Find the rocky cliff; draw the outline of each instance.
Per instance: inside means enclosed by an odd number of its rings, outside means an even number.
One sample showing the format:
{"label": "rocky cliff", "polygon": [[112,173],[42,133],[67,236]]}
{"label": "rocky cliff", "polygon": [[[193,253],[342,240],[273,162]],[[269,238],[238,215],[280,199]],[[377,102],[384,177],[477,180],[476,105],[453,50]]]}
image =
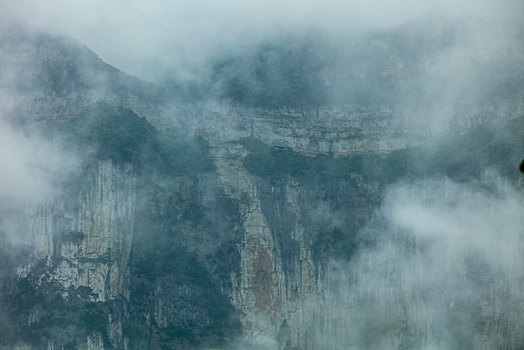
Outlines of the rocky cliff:
{"label": "rocky cliff", "polygon": [[[148,92],[148,86],[106,65],[86,49],[46,36],[20,40],[18,31],[1,42],[15,48],[16,64],[25,66],[34,61],[27,83],[33,88],[9,112],[9,119],[39,120],[28,124],[45,130],[81,157],[83,166],[59,180],[59,191],[45,201],[25,202],[20,210],[1,209],[0,219],[17,222],[18,239],[9,226],[1,225],[3,241],[1,277],[1,346],[7,349],[108,349],[225,348],[255,346],[271,349],[428,348],[519,348],[523,340],[520,312],[521,291],[521,221],[507,229],[503,221],[513,219],[513,213],[484,223],[493,224],[489,232],[473,222],[467,222],[485,241],[464,240],[459,250],[445,233],[471,231],[449,225],[428,235],[413,222],[399,224],[397,199],[406,196],[425,209],[442,202],[460,210],[469,197],[497,204],[481,214],[501,208],[521,208],[514,196],[523,187],[516,171],[523,127],[521,99],[492,126],[485,111],[473,114],[459,132],[428,146],[410,137],[409,127],[390,107],[378,105],[306,108],[267,108],[247,106],[216,99],[196,103],[166,101],[165,92]],[[498,224],[504,233],[499,253],[511,252],[512,262],[493,265],[489,248]],[[10,94],[19,94],[22,85],[7,88]],[[51,90],[33,89],[40,84]],[[419,185],[436,179],[432,186]],[[513,251],[502,249],[514,243]],[[432,256],[442,250],[450,254]]]}

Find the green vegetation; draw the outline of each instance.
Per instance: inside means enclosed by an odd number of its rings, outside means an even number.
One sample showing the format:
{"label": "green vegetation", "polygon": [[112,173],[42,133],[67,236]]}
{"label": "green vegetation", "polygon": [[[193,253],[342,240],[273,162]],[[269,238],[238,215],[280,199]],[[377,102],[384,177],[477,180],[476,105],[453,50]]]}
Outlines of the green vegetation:
{"label": "green vegetation", "polygon": [[115,108],[103,104],[99,104],[93,108],[88,109],[86,113],[80,117],[82,121],[89,123],[85,134],[87,140],[97,145],[98,158],[110,158],[117,162],[130,162],[135,161],[140,151],[153,132],[153,129],[146,119],[138,116],[130,110],[122,108]]}
{"label": "green vegetation", "polygon": [[142,149],[154,134],[154,129],[145,118],[140,117],[129,109],[114,107],[106,103],[98,103],[86,109],[77,117],[53,126],[51,131],[59,136],[64,138],[68,146],[75,148],[90,146],[97,150],[95,155],[97,159],[111,159],[117,163],[132,162],[136,162]]}
{"label": "green vegetation", "polygon": [[[20,278],[16,284],[16,292],[9,310],[17,324],[15,328],[16,332],[10,335],[36,345],[46,344],[47,339],[61,339],[66,344],[72,339],[95,333],[101,334],[107,342],[108,312],[106,303],[81,302],[75,298],[65,299],[60,295],[60,287],[56,287],[50,283],[39,286],[30,278]],[[38,318],[27,323],[32,318],[37,310]],[[75,291],[73,287],[70,292],[74,295]]]}
{"label": "green vegetation", "polygon": [[[190,317],[197,317],[194,322],[190,338],[196,342],[200,342],[209,337],[221,337],[225,334],[235,332],[239,327],[234,308],[229,300],[220,290],[216,281],[196,253],[188,250],[176,237],[177,232],[160,227],[146,224],[138,225],[136,241],[140,243],[135,246],[133,254],[135,255],[131,269],[132,276],[131,293],[131,302],[139,308],[146,307],[154,302],[156,288],[159,283],[166,286],[163,297],[164,302],[178,307],[199,310]],[[160,335],[169,337],[178,336],[188,338],[188,332],[173,332],[184,328],[183,323],[188,319],[175,317],[173,321],[173,328],[166,329],[157,325],[157,331]],[[154,230],[155,239],[148,239],[140,234],[147,225],[149,235]],[[185,219],[177,223],[182,226]],[[187,291],[180,294],[181,289]]]}
{"label": "green vegetation", "polygon": [[[522,157],[521,140],[524,133],[524,118],[520,118],[503,125],[482,125],[472,129],[461,135],[453,135],[434,144],[386,153],[369,153],[341,156],[321,154],[313,155],[305,155],[284,147],[271,147],[254,138],[245,138],[240,141],[250,153],[244,158],[244,165],[249,172],[266,180],[264,186],[272,186],[271,190],[263,187],[260,193],[265,217],[270,221],[270,226],[277,229],[281,245],[287,242],[288,231],[293,229],[287,221],[289,216],[294,214],[285,212],[286,202],[276,206],[274,201],[279,201],[279,186],[289,182],[290,178],[299,181],[301,188],[302,203],[322,202],[329,206],[329,215],[325,220],[317,215],[314,208],[302,214],[305,224],[313,233],[313,244],[315,256],[320,259],[335,256],[350,258],[358,247],[372,243],[357,235],[365,226],[382,201],[382,191],[387,185],[400,181],[410,181],[426,177],[445,176],[456,182],[479,181],[487,167],[493,168],[503,176],[516,179],[520,176],[518,165]],[[369,186],[374,189],[368,191]],[[275,207],[279,208],[277,213]]]}
{"label": "green vegetation", "polygon": [[[163,305],[173,308],[175,312],[169,316],[169,323],[167,327],[153,323],[154,334],[165,347],[170,348],[177,344],[189,344],[193,345],[203,344],[211,340],[215,343],[221,339],[227,334],[233,334],[241,327],[235,315],[235,310],[228,299],[219,289],[209,272],[195,253],[190,252],[173,241],[160,240],[157,244],[151,245],[147,251],[140,251],[140,257],[134,263],[132,267],[131,302],[135,310],[129,329],[131,341],[138,345],[142,338],[146,338],[150,331],[144,328],[146,321],[140,318],[155,302],[155,298],[162,298]],[[163,286],[160,293],[157,289],[159,285]]]}
{"label": "green vegetation", "polygon": [[214,67],[214,74],[211,81],[216,82],[214,88],[220,97],[227,98],[238,104],[258,107],[271,108],[285,106],[299,108],[312,108],[326,103],[328,96],[321,73],[326,61],[314,48],[314,44],[303,41],[287,41],[280,44],[268,44],[260,46],[254,53],[240,56],[231,56],[215,62]]}
{"label": "green vegetation", "polygon": [[68,242],[79,243],[83,240],[85,236],[84,233],[76,231],[68,230],[60,234],[57,234],[56,238],[60,239],[60,241],[64,242]]}
{"label": "green vegetation", "polygon": [[67,145],[72,148],[79,148],[92,147],[95,151],[94,155],[98,160],[110,159],[119,164],[124,163],[132,163],[137,165],[142,173],[157,171],[164,174],[177,175],[188,175],[209,172],[215,169],[212,158],[209,152],[209,145],[201,136],[191,137],[173,129],[157,130],[144,118],[139,116],[131,110],[125,108],[112,106],[101,102],[89,107],[77,117],[50,127],[50,132],[57,136],[65,139]]}
{"label": "green vegetation", "polygon": [[521,160],[521,138],[524,131],[524,118],[518,118],[503,126],[481,125],[469,130],[462,135],[452,135],[436,144],[385,153],[366,153],[339,157],[321,154],[312,156],[303,155],[285,147],[271,147],[254,138],[245,138],[240,141],[251,153],[244,160],[245,167],[253,174],[276,181],[290,176],[304,183],[322,183],[346,179],[352,174],[357,174],[366,180],[385,185],[402,178],[403,180],[425,176],[444,175],[458,182],[478,179],[484,169],[488,166],[495,168],[503,175],[513,177],[518,176],[518,165]]}
{"label": "green vegetation", "polygon": [[[131,287],[130,302],[134,310],[125,330],[132,348],[150,348],[151,344],[143,342],[145,338],[157,343],[162,348],[186,348],[206,344],[217,344],[240,329],[240,324],[230,300],[221,289],[220,282],[216,275],[224,270],[229,277],[231,266],[227,266],[229,257],[208,268],[203,257],[214,245],[218,237],[224,230],[233,231],[229,226],[223,227],[212,219],[210,211],[221,209],[204,206],[201,200],[199,181],[206,181],[194,175],[211,172],[215,169],[207,142],[200,137],[192,138],[182,135],[174,130],[164,130],[156,133],[140,155],[137,188],[137,207],[131,264]],[[143,318],[156,304],[160,297],[164,306],[171,309],[167,326],[149,321]]]}
{"label": "green vegetation", "polygon": [[299,180],[303,183],[323,183],[331,181],[340,181],[346,179],[352,174],[357,174],[370,181],[374,181],[386,184],[402,176],[407,174],[410,159],[407,151],[403,150],[382,154],[368,153],[336,157],[332,155],[319,154],[312,156],[305,155],[295,152],[289,148],[281,147],[270,147],[257,140],[250,138],[245,138],[240,141],[251,153],[244,160],[245,167],[252,173],[264,178],[268,178],[275,182],[290,176]]}
{"label": "green vegetation", "polygon": [[469,130],[461,136],[450,136],[440,142],[438,147],[432,146],[418,151],[419,171],[425,174],[443,174],[456,181],[466,181],[478,178],[484,169],[489,166],[496,169],[503,175],[513,179],[518,175],[518,165],[521,159],[521,139],[524,132],[524,118],[518,118],[504,125],[481,125]]}
{"label": "green vegetation", "polygon": [[106,334],[107,330],[108,322],[108,316],[105,309],[100,308],[96,303],[86,303],[82,308],[79,318],[79,326],[91,332],[97,332],[102,334]]}
{"label": "green vegetation", "polygon": [[193,325],[185,326],[169,324],[166,328],[163,329],[162,340],[169,343],[175,338],[179,338],[186,339],[193,344],[195,341],[195,337],[194,330],[192,326]]}
{"label": "green vegetation", "polygon": [[164,129],[166,130],[156,131],[142,150],[140,161],[142,171],[148,171],[155,170],[160,172],[165,175],[191,175],[210,172],[215,170],[213,160],[209,152],[209,145],[206,140],[199,136],[190,137],[174,129]]}

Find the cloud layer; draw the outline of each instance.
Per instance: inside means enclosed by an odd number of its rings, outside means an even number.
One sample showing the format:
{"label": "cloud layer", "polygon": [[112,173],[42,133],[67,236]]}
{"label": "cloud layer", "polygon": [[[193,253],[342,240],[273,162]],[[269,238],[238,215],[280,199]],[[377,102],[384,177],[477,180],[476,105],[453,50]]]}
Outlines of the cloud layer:
{"label": "cloud layer", "polygon": [[426,2],[407,0],[398,1],[376,0],[366,2],[333,0],[325,1],[268,1],[255,3],[236,0],[210,1],[175,1],[159,0],[152,2],[137,0],[126,1],[120,0],[75,2],[56,0],[42,2],[31,0],[12,2],[4,0],[0,5],[4,22],[11,20],[22,20],[35,27],[71,36],[84,43],[97,52],[106,61],[128,72],[146,78],[157,78],[167,71],[175,72],[180,75],[193,73],[198,74],[209,57],[221,52],[229,52],[247,47],[291,33],[302,33],[310,31],[326,32],[335,37],[367,31],[394,27],[411,21],[426,20],[446,21],[451,19],[463,23],[473,22],[491,29],[499,27],[512,28],[518,25],[524,6],[519,0],[493,1],[489,0],[460,2],[445,0]]}

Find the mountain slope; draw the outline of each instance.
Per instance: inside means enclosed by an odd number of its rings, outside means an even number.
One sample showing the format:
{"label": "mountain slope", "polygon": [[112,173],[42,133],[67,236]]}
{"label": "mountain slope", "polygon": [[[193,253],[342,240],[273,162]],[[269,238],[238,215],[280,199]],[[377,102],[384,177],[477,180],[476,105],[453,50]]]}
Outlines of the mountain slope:
{"label": "mountain slope", "polygon": [[[508,309],[522,298],[518,256],[512,271],[500,270],[484,254],[483,242],[456,250],[444,245],[453,255],[446,265],[446,279],[426,280],[442,262],[432,256],[446,241],[448,230],[418,234],[416,222],[403,226],[393,219],[396,198],[419,204],[419,216],[443,201],[453,209],[471,205],[467,198],[495,199],[523,192],[518,168],[524,131],[521,99],[509,96],[511,107],[501,110],[495,98],[491,112],[472,111],[469,121],[441,139],[413,138],[392,107],[380,105],[328,105],[303,108],[292,105],[255,105],[229,97],[171,101],[166,91],[127,75],[102,62],[90,50],[66,39],[14,29],[2,34],[2,88],[2,98],[13,102],[3,113],[25,133],[35,129],[48,141],[56,144],[66,157],[75,157],[81,165],[70,171],[57,167],[47,170],[55,190],[40,200],[36,193],[28,198],[0,198],[1,239],[0,294],[0,347],[25,349],[85,348],[90,349],[158,349],[227,348],[258,345],[270,349],[374,348],[394,344],[409,348],[430,346],[516,348],[522,343],[520,308]],[[436,212],[435,227],[450,216],[445,205]],[[452,288],[455,282],[469,293],[473,283],[480,294],[465,300],[461,288]],[[483,235],[483,227],[466,215],[464,219]],[[517,233],[508,244],[521,250]],[[435,280],[444,294],[433,295]],[[501,233],[508,228],[493,219]],[[511,234],[521,227],[517,220]],[[419,184],[436,183],[435,188]]]}

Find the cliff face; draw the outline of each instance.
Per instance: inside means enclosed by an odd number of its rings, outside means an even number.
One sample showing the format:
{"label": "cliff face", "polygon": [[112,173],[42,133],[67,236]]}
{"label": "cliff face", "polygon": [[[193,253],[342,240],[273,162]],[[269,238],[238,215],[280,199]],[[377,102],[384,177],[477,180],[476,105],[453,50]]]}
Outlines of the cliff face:
{"label": "cliff face", "polygon": [[135,174],[131,164],[120,167],[109,161],[100,161],[86,169],[80,184],[80,177],[71,185],[75,193],[65,201],[58,199],[35,209],[34,213],[30,215],[29,230],[31,238],[32,258],[36,261],[45,261],[46,267],[52,269],[50,282],[56,282],[64,289],[84,287],[90,288],[90,301],[103,302],[114,299],[120,296],[129,297],[129,258],[133,233],[135,194]]}
{"label": "cliff face", "polygon": [[[233,303],[242,313],[243,333],[255,337],[274,339],[284,320],[299,312],[302,300],[314,292],[317,279],[317,273],[312,256],[311,239],[306,236],[302,221],[297,184],[292,181],[278,185],[272,185],[251,176],[242,165],[242,155],[246,151],[239,145],[228,145],[216,151],[223,152],[221,158],[217,158],[217,170],[219,174],[219,181],[226,195],[239,203],[238,211],[243,234],[236,243],[240,258],[238,271],[231,274],[233,288],[232,295]],[[225,153],[228,159],[222,159]]]}
{"label": "cliff face", "polygon": [[394,115],[393,111],[385,106],[376,105],[365,107],[356,106],[336,107],[324,107],[316,109],[299,110],[295,108],[283,108],[275,110],[245,107],[225,104],[218,101],[211,101],[201,105],[187,105],[183,104],[174,106],[162,117],[152,118],[152,122],[160,127],[175,123],[179,127],[189,132],[202,134],[212,140],[233,141],[243,137],[254,137],[269,145],[275,146],[288,147],[300,152],[313,153],[327,153],[346,154],[373,151],[387,151],[407,147],[406,135],[408,131],[402,121]]}
{"label": "cliff face", "polygon": [[[89,323],[84,326],[85,330],[71,331],[66,324],[62,332],[57,332],[56,337],[49,337],[46,342],[49,349],[71,345],[85,346],[89,349],[103,348],[105,343],[120,347],[123,343],[121,313],[115,312],[101,318],[102,306],[129,299],[129,259],[133,236],[136,176],[132,165],[119,166],[109,160],[93,163],[80,173],[75,174],[67,185],[66,194],[40,204],[29,205],[22,222],[27,222],[27,242],[30,255],[17,267],[18,289],[22,281],[28,286],[21,294],[19,322],[28,322],[29,327],[25,327],[22,339],[27,338],[36,344],[43,344],[40,328],[60,326],[56,318],[77,323],[75,312],[83,312],[92,306],[97,311],[93,314],[83,314],[85,318],[93,317],[97,322],[102,318],[108,322],[103,334],[91,334]],[[48,310],[63,306],[62,310]],[[60,318],[52,312],[64,314]],[[49,289],[40,294],[39,290]]]}
{"label": "cliff face", "polygon": [[[304,184],[280,168],[274,169],[279,178],[264,178],[245,167],[245,158],[251,153],[241,137],[235,140],[216,138],[204,133],[209,139],[209,151],[216,169],[208,175],[186,175],[154,171],[146,173],[130,163],[119,163],[110,159],[93,161],[69,180],[65,192],[53,200],[28,210],[26,214],[30,243],[30,258],[18,267],[18,279],[29,284],[28,293],[36,299],[27,305],[20,329],[30,335],[27,341],[37,348],[45,341],[48,347],[75,346],[90,348],[157,347],[172,344],[181,347],[192,347],[204,342],[219,343],[235,337],[235,328],[252,340],[308,348],[309,326],[305,327],[310,311],[306,306],[322,288],[324,263],[339,242],[348,247],[358,241],[354,229],[371,216],[378,192],[378,186],[364,183],[357,174],[334,184]],[[48,297],[59,298],[69,311],[67,318],[74,330],[57,336],[41,331],[42,326],[41,303],[49,303]],[[339,224],[328,223],[330,218],[318,218],[317,211],[338,215]],[[95,310],[92,321],[96,326],[85,320],[84,307]],[[43,310],[51,325],[58,321],[51,311]],[[360,223],[341,228],[351,217]],[[292,152],[302,159],[316,159]],[[341,218],[352,208],[356,209],[346,218]],[[47,289],[42,301],[38,293]],[[311,136],[320,131],[310,128]],[[309,151],[320,151],[315,144]],[[325,232],[330,238],[321,237]]]}
{"label": "cliff face", "polygon": [[[523,340],[520,311],[521,294],[520,221],[508,228],[502,223],[513,214],[489,221],[508,234],[497,253],[511,252],[512,261],[493,265],[489,248],[492,236],[474,223],[483,216],[473,210],[467,211],[474,228],[441,227],[436,233],[398,214],[404,209],[430,208],[406,217],[446,212],[430,222],[459,220],[441,208],[466,208],[471,197],[506,209],[521,208],[513,197],[520,182],[511,167],[517,162],[522,126],[522,104],[517,103],[495,129],[484,125],[487,115],[473,112],[463,131],[433,149],[411,143],[409,128],[390,108],[379,105],[311,108],[307,110],[250,108],[214,100],[203,103],[166,103],[159,92],[154,98],[143,95],[146,86],[101,63],[87,49],[76,48],[65,59],[74,69],[79,56],[85,67],[98,72],[97,80],[73,69],[68,73],[79,76],[56,77],[57,88],[25,94],[23,103],[10,114],[45,120],[56,127],[69,148],[84,142],[91,150],[80,170],[60,181],[60,191],[51,200],[27,205],[16,214],[22,234],[11,250],[19,255],[0,250],[6,262],[1,272],[0,325],[12,330],[0,344],[7,349],[92,349],[229,348],[238,342],[270,349],[427,348],[518,348]],[[29,74],[35,85],[43,79],[39,72],[53,71],[43,65],[57,49],[44,38],[40,44],[16,45],[22,57],[39,62]],[[483,242],[465,237],[457,250],[448,232],[480,232]],[[394,199],[406,198],[419,206],[405,208]],[[97,100],[107,101],[86,111]],[[77,86],[61,86],[72,79]],[[0,219],[11,214],[6,210],[0,213]],[[139,117],[133,111],[146,115],[148,120]],[[3,44],[14,45],[12,37]],[[497,195],[510,201],[496,201]],[[513,241],[514,249],[504,250]],[[56,67],[62,67],[63,54]]]}

